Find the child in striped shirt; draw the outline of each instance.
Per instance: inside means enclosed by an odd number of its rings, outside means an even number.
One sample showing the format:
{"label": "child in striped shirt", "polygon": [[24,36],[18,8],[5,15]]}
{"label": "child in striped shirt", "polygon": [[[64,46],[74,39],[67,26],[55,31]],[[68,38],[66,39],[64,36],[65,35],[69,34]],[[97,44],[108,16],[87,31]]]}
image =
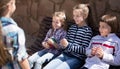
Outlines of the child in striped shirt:
{"label": "child in striped shirt", "polygon": [[61,46],[63,46],[64,52],[59,56],[46,65],[43,69],[76,69],[80,66],[82,66],[85,59],[86,58],[85,53],[86,47],[88,47],[92,36],[92,32],[91,28],[87,25],[86,20],[86,19],[88,16],[89,10],[86,4],[80,4],[76,6],[73,9],[73,19],[75,20],[75,24],[70,27],[67,33],[66,39],[62,39],[61,42]]}

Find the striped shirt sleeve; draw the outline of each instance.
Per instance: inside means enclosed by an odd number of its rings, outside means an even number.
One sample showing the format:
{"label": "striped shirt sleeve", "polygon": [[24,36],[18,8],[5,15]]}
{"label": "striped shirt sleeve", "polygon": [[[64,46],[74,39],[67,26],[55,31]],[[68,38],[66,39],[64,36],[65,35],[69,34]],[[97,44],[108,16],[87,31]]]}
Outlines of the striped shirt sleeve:
{"label": "striped shirt sleeve", "polygon": [[[86,48],[87,47],[89,46],[89,42],[90,42],[92,36],[92,32],[90,28],[87,28],[77,29],[78,31],[74,34],[72,35],[70,34],[73,29],[75,32],[75,28],[71,29],[69,32],[68,30],[68,34],[67,38],[69,42],[69,43],[66,49],[67,49],[68,52],[74,52],[80,54],[85,54]],[[73,38],[68,38],[71,37],[74,36]],[[74,33],[73,31],[72,33]]]}

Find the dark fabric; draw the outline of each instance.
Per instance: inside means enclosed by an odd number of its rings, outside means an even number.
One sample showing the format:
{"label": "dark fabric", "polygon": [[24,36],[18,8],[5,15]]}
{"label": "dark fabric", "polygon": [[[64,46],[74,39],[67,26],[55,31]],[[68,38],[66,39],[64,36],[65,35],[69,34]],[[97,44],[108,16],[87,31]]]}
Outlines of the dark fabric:
{"label": "dark fabric", "polygon": [[89,43],[92,37],[92,31],[90,27],[88,26],[86,26],[80,27],[75,24],[73,25],[69,28],[69,29],[67,33],[66,39],[67,39],[69,43],[67,47],[65,48],[64,53],[74,56],[82,60],[84,60],[86,58],[85,53],[86,47],[90,46],[89,45]]}
{"label": "dark fabric", "polygon": [[79,68],[82,69],[87,69],[89,68],[83,67]]}
{"label": "dark fabric", "polygon": [[109,69],[120,69],[120,66],[113,66],[111,65]]}

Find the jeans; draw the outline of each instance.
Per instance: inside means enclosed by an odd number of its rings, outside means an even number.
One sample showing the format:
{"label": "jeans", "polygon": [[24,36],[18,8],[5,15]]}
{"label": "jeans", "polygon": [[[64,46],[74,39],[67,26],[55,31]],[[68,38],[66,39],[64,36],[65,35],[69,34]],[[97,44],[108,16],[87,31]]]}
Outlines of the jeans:
{"label": "jeans", "polygon": [[46,49],[44,49],[42,50],[38,52],[37,52],[28,58],[29,63],[31,68],[32,68],[35,63],[40,57],[48,52]]}
{"label": "jeans", "polygon": [[61,54],[61,55],[54,59],[46,65],[43,69],[76,69],[80,67],[82,64],[83,66],[82,62],[83,63],[82,61],[75,57],[72,57],[65,54]]}

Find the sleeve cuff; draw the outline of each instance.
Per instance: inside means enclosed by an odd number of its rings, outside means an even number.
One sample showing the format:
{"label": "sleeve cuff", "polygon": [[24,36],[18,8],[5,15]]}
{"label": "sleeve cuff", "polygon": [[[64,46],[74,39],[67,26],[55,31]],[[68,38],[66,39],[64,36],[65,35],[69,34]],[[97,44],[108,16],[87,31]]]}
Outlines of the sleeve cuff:
{"label": "sleeve cuff", "polygon": [[112,54],[110,54],[104,53],[102,60],[108,62],[113,62],[113,58]]}
{"label": "sleeve cuff", "polygon": [[93,56],[91,54],[91,50],[86,50],[86,55],[89,56]]}

